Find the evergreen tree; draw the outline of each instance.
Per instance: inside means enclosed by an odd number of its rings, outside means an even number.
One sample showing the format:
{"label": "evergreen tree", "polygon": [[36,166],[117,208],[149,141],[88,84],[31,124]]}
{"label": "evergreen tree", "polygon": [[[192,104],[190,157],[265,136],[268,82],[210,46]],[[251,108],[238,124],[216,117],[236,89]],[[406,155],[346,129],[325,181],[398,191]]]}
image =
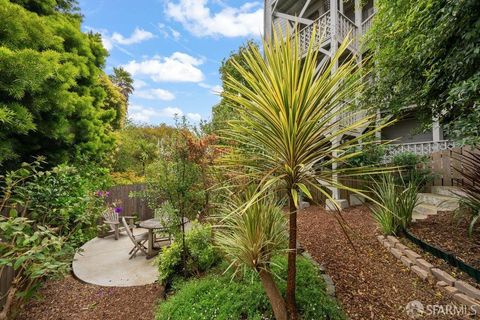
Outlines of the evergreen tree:
{"label": "evergreen tree", "polygon": [[114,147],[113,129],[118,127],[125,112],[126,103],[112,99],[112,90],[106,89],[105,75],[102,71],[108,52],[103,48],[100,35],[81,32],[81,19],[76,1],[70,0],[0,0],[0,172],[15,166],[22,161],[28,161],[37,155],[44,155],[51,164],[68,161],[79,156],[101,161]]}

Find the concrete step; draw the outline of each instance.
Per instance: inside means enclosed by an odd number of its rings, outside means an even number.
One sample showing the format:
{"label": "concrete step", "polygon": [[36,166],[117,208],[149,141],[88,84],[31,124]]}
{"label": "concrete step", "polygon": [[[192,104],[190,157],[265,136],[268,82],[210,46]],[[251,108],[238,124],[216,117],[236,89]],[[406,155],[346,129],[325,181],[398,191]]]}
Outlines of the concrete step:
{"label": "concrete step", "polygon": [[419,220],[423,220],[427,218],[429,216],[424,214],[414,212],[412,215],[412,222],[418,221]]}
{"label": "concrete step", "polygon": [[460,188],[452,186],[432,186],[431,189],[433,194],[448,196],[456,198],[464,196],[465,194]]}
{"label": "concrete step", "polygon": [[424,215],[433,215],[437,214],[438,210],[438,207],[426,204],[422,203],[424,204],[418,204],[413,211],[415,213],[421,214]]}
{"label": "concrete step", "polygon": [[419,193],[418,196],[419,204],[425,204],[437,207],[439,211],[440,210],[451,211],[455,210],[459,207],[459,203],[458,199],[453,197],[442,195],[430,193]]}

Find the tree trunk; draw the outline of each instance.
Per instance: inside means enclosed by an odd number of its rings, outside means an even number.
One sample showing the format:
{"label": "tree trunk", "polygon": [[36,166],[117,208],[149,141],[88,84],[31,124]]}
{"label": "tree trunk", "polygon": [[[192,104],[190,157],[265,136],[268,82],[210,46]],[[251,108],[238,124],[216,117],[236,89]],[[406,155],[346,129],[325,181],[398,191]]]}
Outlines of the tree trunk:
{"label": "tree trunk", "polygon": [[297,239],[297,210],[295,204],[291,195],[289,195],[289,205],[290,209],[289,216],[289,244],[288,261],[287,272],[288,270],[287,279],[286,299],[287,309],[291,320],[297,320],[298,318],[296,303],[295,293],[296,289],[296,271]]}
{"label": "tree trunk", "polygon": [[284,299],[283,298],[278,288],[275,283],[271,273],[263,269],[262,268],[259,272],[260,279],[264,288],[273,310],[274,315],[276,320],[287,320],[288,317]]}

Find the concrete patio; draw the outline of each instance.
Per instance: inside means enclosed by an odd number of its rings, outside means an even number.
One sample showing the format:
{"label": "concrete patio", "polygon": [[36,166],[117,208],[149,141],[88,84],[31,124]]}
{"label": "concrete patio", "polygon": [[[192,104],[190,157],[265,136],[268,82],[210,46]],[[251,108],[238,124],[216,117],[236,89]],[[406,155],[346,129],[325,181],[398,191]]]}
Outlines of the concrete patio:
{"label": "concrete patio", "polygon": [[[144,254],[139,252],[135,258],[129,260],[129,251],[133,248],[133,244],[125,233],[121,233],[119,239],[115,240],[113,236],[109,236],[104,238],[95,238],[84,244],[79,252],[75,256],[72,264],[73,272],[77,278],[87,283],[103,286],[114,286],[118,287],[139,286],[154,283],[158,278],[158,272],[157,268],[154,264],[154,259],[147,260]],[[146,232],[146,230],[139,229],[135,229],[135,234]]]}

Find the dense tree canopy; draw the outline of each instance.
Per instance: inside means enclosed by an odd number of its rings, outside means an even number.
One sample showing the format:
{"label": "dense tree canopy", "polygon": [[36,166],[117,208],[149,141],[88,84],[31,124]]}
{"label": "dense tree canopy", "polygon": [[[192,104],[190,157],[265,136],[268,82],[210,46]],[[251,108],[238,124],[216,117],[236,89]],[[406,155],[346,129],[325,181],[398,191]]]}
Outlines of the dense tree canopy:
{"label": "dense tree canopy", "polygon": [[372,64],[375,69],[375,83],[368,94],[370,103],[396,113],[405,107],[415,105],[417,114],[423,118],[426,125],[431,124],[432,116],[438,116],[445,125],[450,137],[467,143],[480,143],[480,57],[480,0],[421,0],[417,1],[405,0],[396,1],[378,0],[376,4],[378,10],[369,37],[368,44],[373,54]]}
{"label": "dense tree canopy", "polygon": [[14,1],[0,0],[0,166],[5,167],[13,166],[20,161],[31,160],[32,156],[44,155],[51,164],[67,161],[78,156],[85,156],[101,161],[114,146],[113,129],[119,127],[125,116],[126,103],[116,93],[117,87],[112,85],[102,70],[108,52],[103,47],[99,34],[81,33],[81,20],[75,1],[69,0],[20,0]]}
{"label": "dense tree canopy", "polygon": [[[258,48],[258,45],[253,40],[249,40],[243,45],[239,47],[237,51],[231,53],[229,57],[223,60],[219,70],[221,77],[223,90],[227,91],[232,90],[224,85],[228,75],[234,76],[237,79],[241,80],[242,77],[234,67],[231,61],[235,61],[244,67],[249,68],[245,60],[244,53],[252,46]],[[222,97],[220,102],[212,108],[212,120],[208,130],[214,132],[227,128],[226,121],[236,119],[239,113],[235,109],[236,106],[231,102]]]}
{"label": "dense tree canopy", "polygon": [[118,144],[113,163],[113,170],[116,172],[131,172],[137,175],[144,175],[146,166],[158,159],[160,151],[170,140],[176,129],[172,127],[163,124],[158,126],[142,126],[129,124],[124,128],[116,133]]}

